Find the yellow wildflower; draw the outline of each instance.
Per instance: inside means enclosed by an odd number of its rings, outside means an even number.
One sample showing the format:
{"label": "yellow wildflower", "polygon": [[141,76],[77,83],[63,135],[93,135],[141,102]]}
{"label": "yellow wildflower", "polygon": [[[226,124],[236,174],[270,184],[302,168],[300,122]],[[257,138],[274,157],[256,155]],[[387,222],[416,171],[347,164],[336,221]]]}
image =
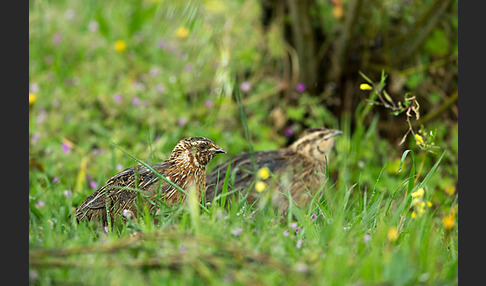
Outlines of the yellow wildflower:
{"label": "yellow wildflower", "polygon": [[183,39],[187,38],[189,34],[189,30],[187,28],[183,27],[179,27],[176,31],[175,34],[177,38]]}
{"label": "yellow wildflower", "polygon": [[119,41],[116,41],[114,45],[114,49],[118,52],[120,52],[120,53],[125,51],[127,46],[126,47],[126,42],[122,40],[117,40]]}
{"label": "yellow wildflower", "polygon": [[417,213],[420,218],[425,212],[425,209],[423,205],[417,208]]}
{"label": "yellow wildflower", "polygon": [[422,136],[418,134],[415,134],[414,137],[417,143],[420,145],[424,144],[424,141]]}
{"label": "yellow wildflower", "polygon": [[339,20],[340,19],[343,17],[344,11],[342,6],[335,6],[333,9],[333,16],[337,19]]}
{"label": "yellow wildflower", "polygon": [[443,225],[444,226],[446,230],[450,230],[454,227],[455,223],[455,219],[454,214],[452,211],[450,214],[444,217],[442,221]]}
{"label": "yellow wildflower", "polygon": [[427,207],[432,207],[432,202],[428,201],[426,203]]}
{"label": "yellow wildflower", "polygon": [[29,105],[33,105],[35,103],[36,99],[36,94],[34,93],[29,93]]}
{"label": "yellow wildflower", "polygon": [[414,206],[419,206],[421,201],[420,199],[416,198],[412,199],[411,205],[412,204]]}
{"label": "yellow wildflower", "polygon": [[372,88],[369,84],[365,83],[361,83],[363,84],[360,84],[360,89],[363,90],[371,90]]}
{"label": "yellow wildflower", "polygon": [[338,20],[342,18],[344,14],[343,4],[341,0],[332,0],[333,6],[334,4],[333,11],[333,16]]}
{"label": "yellow wildflower", "polygon": [[266,189],[267,185],[265,182],[261,181],[257,181],[255,185],[255,190],[258,192],[262,192]]}
{"label": "yellow wildflower", "polygon": [[419,205],[420,210],[421,209],[424,209],[426,205],[426,202],[422,201],[421,201]]}
{"label": "yellow wildflower", "polygon": [[446,187],[445,186],[444,190],[447,195],[452,196],[455,194],[456,189],[454,185],[450,185]]}
{"label": "yellow wildflower", "polygon": [[413,219],[417,217],[418,216],[416,212],[414,210],[411,214],[411,216]]}
{"label": "yellow wildflower", "polygon": [[270,171],[268,167],[264,167],[259,169],[257,174],[259,178],[263,179],[261,180],[266,180],[270,175]]}
{"label": "yellow wildflower", "polygon": [[419,188],[418,190],[412,193],[411,192],[411,196],[415,198],[419,198],[423,197],[425,192],[423,188]]}
{"label": "yellow wildflower", "polygon": [[398,236],[398,231],[397,227],[394,226],[390,228],[388,232],[387,237],[390,242],[395,242],[397,240]]}

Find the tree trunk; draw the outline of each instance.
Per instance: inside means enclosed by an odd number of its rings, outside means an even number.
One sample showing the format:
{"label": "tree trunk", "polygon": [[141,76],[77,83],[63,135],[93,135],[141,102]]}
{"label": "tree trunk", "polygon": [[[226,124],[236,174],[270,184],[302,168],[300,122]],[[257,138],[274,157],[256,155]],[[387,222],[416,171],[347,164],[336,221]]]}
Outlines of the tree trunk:
{"label": "tree trunk", "polygon": [[310,93],[314,92],[318,83],[317,76],[317,67],[318,65],[316,57],[316,41],[310,13],[310,0],[287,0],[287,3],[291,20],[290,24],[292,36],[292,41],[291,45],[296,49],[298,56],[299,64],[299,81],[304,83]]}

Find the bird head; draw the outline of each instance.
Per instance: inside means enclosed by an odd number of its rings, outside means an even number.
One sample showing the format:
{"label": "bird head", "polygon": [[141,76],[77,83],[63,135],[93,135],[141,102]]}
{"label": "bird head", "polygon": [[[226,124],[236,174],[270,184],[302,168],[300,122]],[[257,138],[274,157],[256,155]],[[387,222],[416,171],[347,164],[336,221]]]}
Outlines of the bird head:
{"label": "bird head", "polygon": [[314,128],[306,129],[297,141],[296,141],[289,147],[295,151],[300,153],[305,156],[324,162],[329,158],[330,152],[334,144],[336,136],[342,133],[342,131],[325,128],[321,127],[322,128]]}
{"label": "bird head", "polygon": [[178,161],[184,165],[186,164],[190,164],[194,167],[201,168],[205,168],[208,163],[219,153],[226,153],[226,151],[209,139],[202,137],[189,137],[180,140],[174,148],[169,159],[169,160],[173,160]]}

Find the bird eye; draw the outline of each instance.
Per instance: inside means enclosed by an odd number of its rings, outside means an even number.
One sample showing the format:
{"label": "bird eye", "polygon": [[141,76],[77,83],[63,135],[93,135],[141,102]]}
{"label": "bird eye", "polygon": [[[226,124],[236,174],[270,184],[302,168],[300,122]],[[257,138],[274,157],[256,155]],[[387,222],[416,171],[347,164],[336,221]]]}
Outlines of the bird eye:
{"label": "bird eye", "polygon": [[207,148],[207,144],[203,143],[198,146],[202,149],[206,149]]}

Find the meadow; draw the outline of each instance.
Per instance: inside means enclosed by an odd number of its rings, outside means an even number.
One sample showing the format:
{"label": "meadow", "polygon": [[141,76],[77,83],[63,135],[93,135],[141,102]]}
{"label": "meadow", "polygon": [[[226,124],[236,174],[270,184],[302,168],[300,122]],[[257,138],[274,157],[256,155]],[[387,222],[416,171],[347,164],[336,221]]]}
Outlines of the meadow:
{"label": "meadow", "polygon": [[[457,120],[431,118],[422,126],[415,125],[416,113],[442,104],[441,93],[420,95],[421,84],[431,84],[424,67],[436,67],[450,60],[435,60],[425,52],[436,53],[434,42],[443,39],[434,32],[419,58],[430,60],[433,64],[419,64],[419,69],[407,69],[402,97],[392,99],[406,108],[389,111],[388,105],[370,105],[368,100],[388,100],[387,89],[392,89],[393,70],[355,72],[353,86],[363,99],[351,113],[332,112],[340,105],[332,101],[332,90],[325,98],[329,105],[323,104],[307,85],[296,79],[292,83],[281,79],[287,73],[282,31],[273,26],[267,31],[262,30],[259,1],[160,1],[29,1],[29,282],[33,285],[221,285],[458,285],[458,217],[457,169],[458,153]],[[119,222],[111,228],[103,228],[94,223],[77,224],[72,216],[77,205],[117,172],[142,162],[150,164],[165,160],[179,139],[190,136],[205,136],[229,152],[217,156],[208,166],[208,171],[242,151],[278,149],[289,144],[306,128],[321,126],[342,130],[328,163],[325,180],[310,204],[302,207],[292,205],[283,218],[265,197],[252,206],[237,197],[222,197],[201,206],[190,197],[186,203],[165,209],[157,220],[145,213],[127,223]],[[397,140],[386,138],[380,128],[386,117],[394,117],[397,125],[410,123],[413,134],[399,128]],[[415,94],[423,109],[416,108],[411,94]],[[329,24],[337,13],[329,8]]]}

